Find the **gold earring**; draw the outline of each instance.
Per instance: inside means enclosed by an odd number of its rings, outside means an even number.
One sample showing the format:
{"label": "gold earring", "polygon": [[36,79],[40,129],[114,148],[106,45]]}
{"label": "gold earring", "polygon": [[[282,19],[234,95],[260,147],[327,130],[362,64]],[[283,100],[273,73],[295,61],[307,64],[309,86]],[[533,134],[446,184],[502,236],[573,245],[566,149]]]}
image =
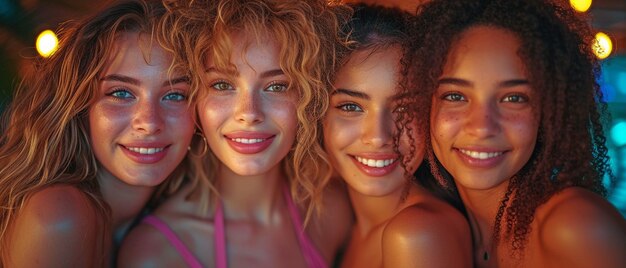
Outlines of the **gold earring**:
{"label": "gold earring", "polygon": [[208,144],[205,137],[203,136],[201,132],[196,131],[194,134],[195,135],[200,136],[202,139],[203,148],[201,152],[196,154],[191,149],[191,145],[187,147],[190,154],[191,155],[195,157],[201,157],[205,155],[207,153],[208,149]]}

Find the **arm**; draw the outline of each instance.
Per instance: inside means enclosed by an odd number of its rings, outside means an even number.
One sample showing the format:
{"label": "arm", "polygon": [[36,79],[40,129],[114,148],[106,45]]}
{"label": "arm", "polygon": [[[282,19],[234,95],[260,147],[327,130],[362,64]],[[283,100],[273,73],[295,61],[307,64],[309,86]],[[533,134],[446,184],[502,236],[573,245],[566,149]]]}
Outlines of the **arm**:
{"label": "arm", "polygon": [[469,225],[461,214],[447,207],[445,212],[413,206],[405,209],[393,218],[384,229],[382,243],[383,267],[472,267],[472,246]]}
{"label": "arm", "polygon": [[77,188],[70,186],[51,186],[36,193],[27,200],[12,224],[8,239],[10,247],[7,258],[7,267],[90,267],[101,266],[104,258],[104,241],[99,227],[102,223],[94,205],[87,195]]}
{"label": "arm", "polygon": [[606,200],[588,191],[577,188],[570,188],[563,191],[546,214],[540,226],[541,243],[546,253],[545,258],[551,266],[568,267],[626,267],[626,221]]}

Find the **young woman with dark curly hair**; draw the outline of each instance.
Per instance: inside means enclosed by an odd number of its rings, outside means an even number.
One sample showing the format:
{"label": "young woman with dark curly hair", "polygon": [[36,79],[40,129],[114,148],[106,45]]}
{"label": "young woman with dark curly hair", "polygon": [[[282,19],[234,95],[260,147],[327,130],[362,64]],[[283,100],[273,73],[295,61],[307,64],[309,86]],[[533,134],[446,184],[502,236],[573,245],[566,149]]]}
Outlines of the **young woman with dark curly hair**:
{"label": "young woman with dark curly hair", "polygon": [[[416,183],[413,175],[424,158],[423,134],[417,131],[417,120],[395,125],[393,118],[400,116],[404,109],[402,89],[403,81],[401,62],[406,47],[408,22],[412,18],[409,14],[398,9],[364,5],[355,5],[351,25],[351,38],[354,48],[338,70],[330,96],[330,107],[324,119],[324,145],[335,170],[347,184],[349,196],[356,216],[356,222],[341,267],[471,267],[471,238],[468,224],[463,215],[452,206],[436,197],[426,189]],[[420,139],[412,147],[409,142],[409,135]]]}
{"label": "young woman with dark curly hair", "polygon": [[[587,22],[563,1],[528,0],[524,1],[496,0],[452,0],[440,1],[436,0],[422,6],[418,11],[411,72],[414,98],[430,96],[429,160],[440,183],[454,194],[459,194],[466,208],[474,239],[475,263],[479,267],[626,267],[626,224],[623,218],[604,198],[603,178],[610,175],[602,124],[605,108],[596,79],[600,72],[598,63],[591,52],[592,32]],[[415,110],[413,116],[423,116],[429,111]]]}

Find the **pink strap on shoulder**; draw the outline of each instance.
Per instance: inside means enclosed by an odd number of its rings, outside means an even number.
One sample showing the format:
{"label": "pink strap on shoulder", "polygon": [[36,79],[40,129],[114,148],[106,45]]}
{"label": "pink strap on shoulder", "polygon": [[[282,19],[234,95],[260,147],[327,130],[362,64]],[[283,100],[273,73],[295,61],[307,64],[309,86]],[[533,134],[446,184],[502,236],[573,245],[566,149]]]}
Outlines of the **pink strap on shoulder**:
{"label": "pink strap on shoulder", "polygon": [[150,225],[154,227],[162,233],[170,242],[174,247],[181,255],[188,266],[194,268],[202,268],[203,266],[188,248],[184,244],[167,224],[158,218],[152,215],[149,215],[143,218],[142,223]]}
{"label": "pink strap on shoulder", "polygon": [[214,221],[215,238],[214,242],[216,263],[216,268],[227,268],[227,259],[226,246],[225,229],[224,218],[221,200],[218,200],[215,213],[215,223]]}
{"label": "pink strap on shoulder", "polygon": [[287,185],[284,185],[283,190],[283,194],[287,204],[294,228],[296,232],[299,244],[309,268],[326,268],[328,267],[324,259],[321,255],[316,247],[309,238],[306,234],[302,220],[297,208],[294,203]]}

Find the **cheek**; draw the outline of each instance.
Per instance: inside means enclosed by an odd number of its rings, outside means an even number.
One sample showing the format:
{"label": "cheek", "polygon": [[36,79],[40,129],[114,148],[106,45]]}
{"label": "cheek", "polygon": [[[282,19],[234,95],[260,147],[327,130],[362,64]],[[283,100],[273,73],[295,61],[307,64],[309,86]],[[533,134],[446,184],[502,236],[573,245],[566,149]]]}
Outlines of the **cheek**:
{"label": "cheek", "polygon": [[452,136],[458,131],[461,126],[462,122],[463,114],[457,112],[447,111],[433,111],[431,118],[430,127],[431,135],[433,142],[437,141],[438,143],[446,140]]}
{"label": "cheek", "polygon": [[216,98],[206,98],[198,101],[197,107],[199,119],[201,126],[207,135],[209,130],[214,130],[228,117],[232,116],[233,112],[233,107],[232,103],[227,100],[220,100]]}
{"label": "cheek", "polygon": [[130,118],[131,110],[116,106],[117,107],[101,104],[95,104],[89,111],[89,125],[90,135],[92,139],[92,142],[97,142],[112,139],[114,134],[120,132],[125,128],[130,126]]}
{"label": "cheek", "polygon": [[171,110],[166,111],[167,121],[169,129],[173,131],[174,137],[175,135],[177,139],[181,139],[186,141],[190,140],[192,136],[195,129],[192,112],[192,107],[182,106]]}
{"label": "cheek", "polygon": [[329,113],[325,121],[324,128],[325,144],[326,148],[329,152],[340,150],[354,143],[359,140],[359,136],[362,131],[362,125],[360,120],[349,120]]}
{"label": "cheek", "polygon": [[506,121],[509,122],[510,136],[512,139],[516,139],[521,147],[531,149],[533,149],[537,139],[538,130],[538,126],[539,122],[533,114],[529,112],[513,113],[507,116]]}

